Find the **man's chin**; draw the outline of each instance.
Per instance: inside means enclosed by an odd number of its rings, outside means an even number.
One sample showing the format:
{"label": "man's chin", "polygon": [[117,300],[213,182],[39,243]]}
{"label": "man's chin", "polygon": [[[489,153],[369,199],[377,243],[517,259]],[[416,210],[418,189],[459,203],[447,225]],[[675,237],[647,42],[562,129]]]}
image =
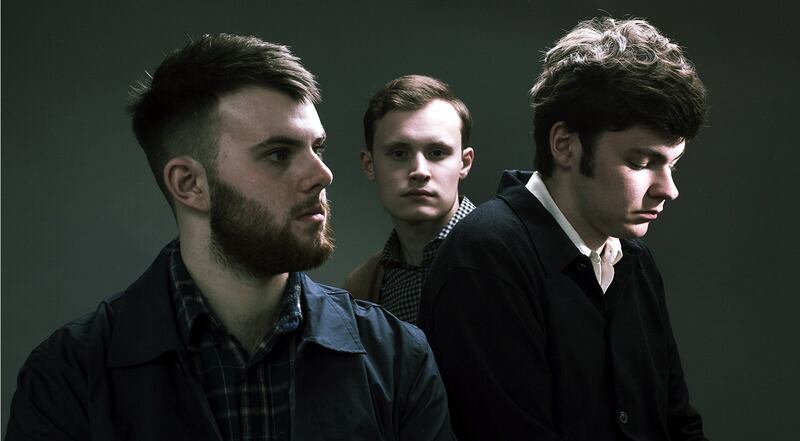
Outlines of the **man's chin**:
{"label": "man's chin", "polygon": [[631,225],[624,229],[618,237],[622,238],[631,239],[641,238],[645,236],[648,231],[649,227],[649,222],[647,223],[635,224]]}
{"label": "man's chin", "polygon": [[393,216],[395,219],[407,222],[425,222],[434,221],[446,216],[447,212],[443,210],[440,210],[434,207],[426,206],[421,207],[416,207],[413,209],[404,210],[397,213]]}
{"label": "man's chin", "polygon": [[321,223],[303,224],[297,225],[291,230],[294,242],[303,246],[303,247],[312,246],[315,244],[319,244],[324,241],[324,237],[327,226],[327,222]]}
{"label": "man's chin", "polygon": [[334,249],[333,244],[329,242],[318,243],[313,246],[306,248],[302,251],[306,257],[303,268],[297,268],[298,271],[305,271],[317,268],[326,262],[330,257]]}
{"label": "man's chin", "polygon": [[326,234],[326,229],[320,229],[312,233],[307,233],[299,235],[295,235],[294,242],[297,247],[297,253],[311,256],[312,255],[316,256],[317,255],[324,256],[325,261],[333,251],[334,245],[332,238]]}
{"label": "man's chin", "polygon": [[323,253],[325,248],[327,248],[326,243],[321,236],[312,239],[304,240],[297,241],[297,248],[296,252],[299,254],[305,254],[307,255]]}

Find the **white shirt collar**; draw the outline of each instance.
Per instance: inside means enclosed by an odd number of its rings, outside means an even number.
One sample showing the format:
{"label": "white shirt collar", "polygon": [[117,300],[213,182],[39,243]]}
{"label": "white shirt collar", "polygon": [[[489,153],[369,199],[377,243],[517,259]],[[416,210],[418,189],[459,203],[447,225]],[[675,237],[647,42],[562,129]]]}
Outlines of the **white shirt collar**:
{"label": "white shirt collar", "polygon": [[[580,253],[590,258],[594,265],[599,256],[610,265],[616,264],[622,257],[622,253],[620,239],[613,237],[609,237],[605,243],[599,249],[595,250],[590,249],[564,215],[556,204],[543,181],[540,173],[535,171],[525,186],[542,204],[547,211],[552,215],[562,229],[578,249]],[[603,292],[607,287],[605,281],[605,277],[602,277],[603,281],[597,280],[603,285]],[[594,268],[600,280],[599,268]]]}

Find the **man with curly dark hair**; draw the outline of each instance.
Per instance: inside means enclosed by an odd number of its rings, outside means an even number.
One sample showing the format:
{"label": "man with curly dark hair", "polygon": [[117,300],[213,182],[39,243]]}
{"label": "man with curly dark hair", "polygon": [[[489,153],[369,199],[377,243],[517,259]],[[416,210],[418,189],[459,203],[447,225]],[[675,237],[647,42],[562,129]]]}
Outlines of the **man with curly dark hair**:
{"label": "man with curly dark hair", "polygon": [[600,18],[581,22],[545,54],[543,70],[531,91],[536,149],[535,172],[505,171],[497,197],[475,209],[443,242],[424,289],[419,321],[433,348],[450,398],[453,426],[460,439],[611,440],[704,440],[700,416],[691,405],[666,305],[662,280],[649,250],[640,240],[668,202],[679,196],[672,170],[705,120],[706,91],[696,72],[679,47],[644,20]]}

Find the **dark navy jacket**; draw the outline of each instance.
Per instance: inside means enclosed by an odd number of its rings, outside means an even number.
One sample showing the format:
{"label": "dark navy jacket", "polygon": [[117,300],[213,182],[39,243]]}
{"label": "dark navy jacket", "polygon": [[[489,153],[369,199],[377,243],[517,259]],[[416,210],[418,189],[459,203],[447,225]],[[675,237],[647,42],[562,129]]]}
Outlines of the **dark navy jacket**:
{"label": "dark navy jacket", "polygon": [[[188,355],[177,330],[176,319],[170,298],[167,254],[162,252],[150,268],[127,290],[102,302],[96,311],[60,329],[33,351],[19,374],[18,386],[12,402],[6,440],[220,440],[212,414],[199,384],[187,368]],[[353,300],[346,291],[317,284],[303,274],[303,325],[292,388],[292,440],[451,440],[446,395],[432,355],[422,332],[388,314],[378,306]]]}
{"label": "dark navy jacket", "polygon": [[622,240],[623,257],[615,266],[615,278],[604,296],[597,282],[589,259],[580,253],[555,220],[525,186],[532,173],[505,172],[497,197],[479,207],[457,225],[441,246],[424,289],[419,321],[434,351],[450,400],[453,429],[461,440],[704,440],[699,414],[689,405],[687,389],[666,307],[662,279],[648,250],[640,241]]}

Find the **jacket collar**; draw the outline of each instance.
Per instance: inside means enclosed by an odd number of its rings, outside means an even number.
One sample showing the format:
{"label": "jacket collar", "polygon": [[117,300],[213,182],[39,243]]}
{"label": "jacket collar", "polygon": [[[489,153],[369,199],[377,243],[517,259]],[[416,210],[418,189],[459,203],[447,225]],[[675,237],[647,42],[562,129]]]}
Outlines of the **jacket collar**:
{"label": "jacket collar", "polygon": [[168,352],[180,352],[185,350],[179,335],[174,308],[170,298],[169,253],[163,250],[142,276],[127,288],[124,292],[106,300],[112,326],[107,363],[110,368],[140,364],[154,359]]}
{"label": "jacket collar", "polygon": [[[123,292],[106,300],[112,325],[107,364],[111,368],[128,366],[145,363],[171,352],[183,357],[186,350],[178,332],[176,314],[170,296],[169,253],[163,250],[144,274]],[[302,347],[308,341],[335,351],[351,353],[366,353],[356,328],[352,301],[346,291],[336,289],[314,283],[305,273],[300,273],[305,310],[304,317]]]}
{"label": "jacket collar", "polygon": [[[506,202],[524,224],[535,246],[535,251],[538,255],[538,259],[547,275],[559,274],[577,258],[583,256],[557,222],[541,203],[525,186],[534,172],[514,170],[507,170],[503,172],[498,189],[498,197]],[[630,268],[639,258],[640,246],[634,241],[621,239],[623,258],[618,264],[623,268]]]}
{"label": "jacket collar", "polygon": [[367,353],[360,339],[355,319],[354,302],[346,291],[313,282],[306,274],[300,273],[301,279],[304,304],[304,317],[303,336],[298,351],[309,343],[313,343],[334,351],[349,353]]}

